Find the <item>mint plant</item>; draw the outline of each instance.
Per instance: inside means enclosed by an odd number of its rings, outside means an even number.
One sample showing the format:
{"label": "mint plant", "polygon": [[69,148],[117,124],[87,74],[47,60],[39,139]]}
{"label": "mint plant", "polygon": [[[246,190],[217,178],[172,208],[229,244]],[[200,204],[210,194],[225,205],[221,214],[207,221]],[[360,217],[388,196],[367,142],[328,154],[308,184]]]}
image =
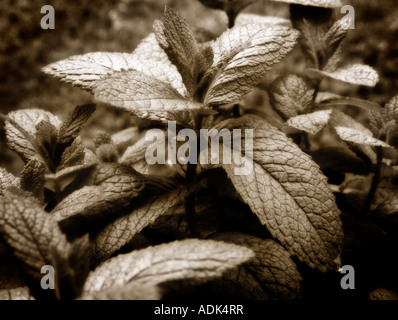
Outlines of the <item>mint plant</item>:
{"label": "mint plant", "polygon": [[[344,236],[340,210],[335,195],[344,195],[366,215],[376,213],[392,215],[397,211],[396,185],[387,177],[396,176],[398,116],[398,101],[395,97],[383,108],[372,102],[321,91],[322,80],[331,79],[359,85],[374,86],[378,79],[377,72],[367,65],[355,64],[340,67],[339,62],[342,42],[349,29],[348,18],[337,18],[334,9],[342,5],[337,1],[282,1],[290,4],[291,21],[247,14],[239,12],[255,1],[202,1],[204,5],[225,10],[228,17],[228,28],[220,36],[198,43],[190,26],[179,14],[166,6],[162,20],[154,21],[153,30],[132,53],[97,52],[74,56],[43,67],[44,72],[92,93],[96,101],[126,112],[151,125],[144,134],[154,128],[168,137],[165,152],[177,147],[189,153],[189,161],[182,163],[148,164],[148,150],[160,150],[152,138],[142,137],[130,144],[137,132],[137,128],[129,128],[114,135],[98,131],[92,144],[96,149],[87,148],[79,133],[96,109],[94,104],[76,106],[64,121],[44,110],[30,109],[15,111],[3,116],[9,147],[23,159],[25,166],[19,178],[2,168],[0,172],[0,246],[1,250],[0,297],[12,299],[24,298],[47,299],[159,299],[188,292],[226,298],[263,299],[298,299],[305,296],[302,289],[306,282],[300,271],[303,266],[324,274],[337,274],[340,267]],[[354,170],[335,168],[344,178],[333,182],[323,166],[325,156],[364,164],[366,170],[362,176],[353,176]],[[249,137],[240,135],[239,148],[217,135],[206,141],[209,148],[204,149],[199,140],[204,129],[217,133],[253,129],[252,150],[248,153]],[[287,60],[291,54],[302,54],[306,62],[287,74],[280,74],[268,84],[263,80],[274,66]],[[55,290],[43,290],[40,286],[43,265],[53,266],[55,271]],[[257,92],[268,95],[270,104],[268,114],[249,104],[248,96]],[[341,110],[340,106],[369,110],[369,128]],[[243,165],[226,159],[224,149],[252,164],[252,171],[239,175],[235,171]],[[174,122],[178,130],[189,129],[196,133],[196,138],[182,139],[171,137],[167,125]],[[221,161],[217,163],[197,161],[214,157],[215,153]],[[323,136],[332,137],[333,145],[322,145]]]}

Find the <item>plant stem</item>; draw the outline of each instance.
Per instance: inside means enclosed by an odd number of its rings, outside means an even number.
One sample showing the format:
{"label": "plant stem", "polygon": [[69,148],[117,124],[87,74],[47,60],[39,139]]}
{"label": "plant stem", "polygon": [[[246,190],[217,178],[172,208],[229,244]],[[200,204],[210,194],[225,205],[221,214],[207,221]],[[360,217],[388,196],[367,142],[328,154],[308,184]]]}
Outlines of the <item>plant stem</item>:
{"label": "plant stem", "polygon": [[[195,191],[192,191],[185,199],[185,212],[189,231],[192,237],[201,237],[197,226],[196,219],[196,204]],[[188,186],[195,184],[196,180],[196,174],[197,164],[198,160],[194,163],[188,162],[187,170],[186,175],[186,182]],[[202,119],[202,115],[199,114],[196,119],[195,124],[195,129],[198,131],[201,127]],[[200,138],[198,138],[196,142],[196,147],[198,151],[198,156],[199,158],[200,142]]]}
{"label": "plant stem", "polygon": [[[199,237],[199,231],[197,227],[196,220],[196,203],[195,192],[193,191],[186,197],[185,202],[185,211],[188,227],[189,230],[192,237]],[[196,172],[197,164],[188,163],[187,173],[186,176],[186,180],[188,184],[194,183],[196,179]]]}
{"label": "plant stem", "polygon": [[235,23],[236,16],[237,16],[234,10],[229,10],[225,13],[227,13],[228,19],[228,28],[230,28],[234,27]]}
{"label": "plant stem", "polygon": [[374,172],[374,178],[373,176],[371,187],[368,194],[363,207],[363,211],[366,215],[370,213],[371,205],[373,201],[378,185],[380,178],[381,172],[381,168],[383,156],[382,148],[380,147],[376,147],[377,161],[376,166]]}

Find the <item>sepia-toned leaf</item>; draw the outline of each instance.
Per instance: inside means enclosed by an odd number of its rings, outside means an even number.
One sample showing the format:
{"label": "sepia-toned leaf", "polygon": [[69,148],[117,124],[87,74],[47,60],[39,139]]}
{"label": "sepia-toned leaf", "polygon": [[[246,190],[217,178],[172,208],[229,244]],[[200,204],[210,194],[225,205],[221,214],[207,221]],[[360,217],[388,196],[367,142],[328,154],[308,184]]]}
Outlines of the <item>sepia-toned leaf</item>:
{"label": "sepia-toned leaf", "polygon": [[302,278],[288,252],[280,245],[273,240],[269,239],[264,240],[250,235],[234,232],[227,233],[218,233],[210,238],[248,247],[254,251],[255,257],[235,269],[226,272],[222,278],[218,279],[213,282],[213,287],[218,294],[236,299],[277,300],[294,300],[301,297],[301,284]]}
{"label": "sepia-toned leaf", "polygon": [[235,175],[234,170],[237,166],[234,162],[223,166],[239,194],[249,206],[274,237],[278,238],[282,244],[288,251],[313,268],[317,268],[321,271],[332,270],[336,267],[334,260],[340,255],[341,250],[343,234],[339,210],[336,205],[334,196],[327,183],[326,178],[322,173],[317,165],[290,140],[281,132],[267,123],[255,117],[245,116],[240,119],[230,120],[220,124],[220,128],[225,127],[231,129],[242,128],[253,128],[254,132],[253,159],[245,155],[247,161],[253,161],[253,171],[246,175]]}
{"label": "sepia-toned leaf", "polygon": [[30,160],[36,160],[43,163],[48,167],[52,166],[50,162],[51,157],[50,156],[37,135],[37,126],[41,123],[46,122],[58,129],[61,125],[60,121],[57,117],[46,111],[38,109],[25,109],[23,110],[13,111],[8,114],[5,123],[5,129],[9,147],[16,152],[23,160],[26,164]]}
{"label": "sepia-toned leaf", "polygon": [[120,72],[109,77],[96,82],[96,87],[94,91],[95,97],[98,101],[105,102],[139,117],[153,120],[168,121],[172,121],[176,118],[175,114],[179,112],[189,110],[194,111],[202,109],[202,105],[186,99],[168,84],[137,71],[130,71],[128,72]]}
{"label": "sepia-toned leaf", "polygon": [[194,97],[198,78],[198,76],[204,68],[205,60],[203,56],[200,52],[193,32],[185,20],[176,13],[170,8],[166,6],[164,12],[162,21],[156,20],[154,24],[154,32],[157,40],[160,46],[165,52],[171,62],[175,65],[181,76],[187,90],[191,97]]}
{"label": "sepia-toned leaf", "polygon": [[85,105],[79,105],[75,107],[73,111],[69,114],[67,118],[62,124],[59,130],[58,137],[58,142],[61,143],[70,144],[77,136],[82,128],[94,112],[97,107],[93,104],[87,104]]}
{"label": "sepia-toned leaf", "polygon": [[314,90],[309,90],[303,79],[295,75],[291,74],[292,75],[281,76],[274,80],[268,91],[269,92],[270,102],[274,110],[285,120],[287,120],[304,112],[311,106]]}
{"label": "sepia-toned leaf", "polygon": [[14,175],[10,173],[4,168],[0,168],[0,196],[2,196],[5,190],[9,188],[10,187],[19,187],[20,183],[20,178],[15,177]]}
{"label": "sepia-toned leaf", "polygon": [[89,294],[113,287],[118,287],[135,282],[145,285],[149,285],[156,286],[167,281],[188,279],[199,284],[221,275],[227,270],[247,261],[253,257],[253,252],[249,249],[244,247],[213,240],[188,239],[151,247],[125,254],[121,254],[99,265],[94,271],[90,273],[85,285],[85,293]]}
{"label": "sepia-toned leaf", "polygon": [[315,134],[322,130],[329,122],[331,114],[332,114],[332,110],[321,110],[323,111],[318,111],[308,114],[303,115],[299,115],[289,119],[285,124],[294,128],[311,134]]}
{"label": "sepia-toned leaf", "polygon": [[154,200],[147,201],[139,207],[133,210],[130,214],[122,216],[106,226],[96,237],[94,241],[94,247],[96,259],[101,260],[105,260],[113,253],[127,243],[134,235],[138,233],[144,228],[155,221],[160,216],[175,206],[189,194],[190,189],[185,187],[184,188],[180,187],[161,195]]}
{"label": "sepia-toned leaf", "polygon": [[57,221],[64,220],[70,217],[91,217],[119,210],[128,205],[131,201],[142,189],[144,185],[143,177],[132,168],[124,165],[104,163],[98,166],[98,170],[95,177],[93,186],[87,186],[75,191],[67,197],[53,209],[52,213]]}
{"label": "sepia-toned leaf", "polygon": [[361,85],[373,87],[376,85],[379,79],[378,73],[374,69],[369,66],[360,64],[352,64],[336,70],[329,72],[312,69],[307,70],[309,76],[312,76],[318,78],[328,77],[337,80],[357,85]]}
{"label": "sepia-toned leaf", "polygon": [[212,44],[214,55],[213,69],[210,71],[216,74],[204,100],[206,105],[219,105],[232,103],[238,101],[243,95],[247,93],[260,81],[267,71],[271,69],[273,65],[277,63],[292,50],[298,36],[298,32],[288,27],[283,26],[261,25],[249,24],[247,25],[237,26],[226,31],[216,40]]}
{"label": "sepia-toned leaf", "polygon": [[42,163],[35,160],[30,160],[25,166],[21,174],[21,180],[20,187],[24,190],[30,192],[37,198],[42,202],[44,198],[45,172],[45,167]]}
{"label": "sepia-toned leaf", "polygon": [[355,143],[356,144],[361,144],[369,146],[376,146],[380,147],[391,148],[391,146],[382,141],[375,138],[371,135],[366,134],[362,131],[347,127],[337,126],[335,128],[338,135],[342,140]]}
{"label": "sepia-toned leaf", "polygon": [[256,24],[263,24],[280,25],[291,26],[291,24],[290,20],[285,18],[273,16],[265,16],[257,14],[249,13],[243,12],[245,13],[240,13],[237,17],[235,21],[235,25]]}

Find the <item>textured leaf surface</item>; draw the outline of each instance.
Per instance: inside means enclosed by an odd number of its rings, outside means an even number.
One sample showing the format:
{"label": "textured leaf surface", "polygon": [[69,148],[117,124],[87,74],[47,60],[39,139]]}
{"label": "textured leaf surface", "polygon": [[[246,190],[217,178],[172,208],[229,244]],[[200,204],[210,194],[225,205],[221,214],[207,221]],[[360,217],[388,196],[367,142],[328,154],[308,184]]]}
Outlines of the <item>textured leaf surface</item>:
{"label": "textured leaf surface", "polygon": [[61,143],[71,143],[77,136],[82,128],[94,112],[96,108],[94,104],[87,104],[85,105],[76,106],[73,111],[72,111],[64,122],[63,122],[58,134],[58,141]]}
{"label": "textured leaf surface", "polygon": [[305,6],[323,7],[326,8],[335,8],[343,6],[340,0],[271,0],[273,1],[289,3],[297,4]]}
{"label": "textured leaf surface", "polygon": [[5,168],[0,168],[0,196],[2,196],[4,191],[8,188],[11,187],[18,187],[20,183],[20,179],[16,177],[12,174],[8,172]]}
{"label": "textured leaf surface", "polygon": [[179,203],[189,192],[189,188],[178,188],[144,204],[140,207],[134,210],[128,215],[120,217],[105,227],[96,237],[94,241],[94,248],[97,260],[104,260],[117,250],[127,243],[134,235],[138,233],[144,228],[155,221],[160,216]]}
{"label": "textured leaf surface", "polygon": [[398,125],[398,96],[396,96],[390,100],[386,105],[383,113],[384,121],[389,122],[387,121],[395,120]]}
{"label": "textured leaf surface", "polygon": [[249,24],[247,25],[237,26],[224,32],[212,45],[214,56],[213,68],[218,71],[205,98],[205,104],[215,105],[232,103],[238,101],[241,96],[249,92],[251,88],[259,82],[268,70],[270,70],[274,64],[278,63],[285,55],[291,51],[296,42],[298,36],[298,32],[288,27],[263,24],[261,25]]}
{"label": "textured leaf surface", "polygon": [[94,92],[96,100],[107,103],[126,111],[136,116],[153,120],[170,121],[176,120],[175,114],[182,111],[191,110],[197,110],[201,109],[202,105],[186,99],[168,84],[137,71],[131,71],[127,72],[120,72],[97,82]]}
{"label": "textured leaf surface", "polygon": [[301,276],[297,269],[296,265],[292,260],[289,253],[280,245],[270,239],[264,240],[256,237],[241,233],[222,233],[215,235],[212,239],[225,241],[250,248],[254,251],[255,257],[237,268],[226,273],[222,279],[215,281],[214,286],[220,291],[229,297],[233,297],[247,299],[270,299],[291,300],[300,298],[301,294]]}
{"label": "textured leaf surface", "polygon": [[54,218],[44,211],[38,201],[24,194],[14,194],[7,191],[4,197],[0,197],[0,231],[3,235],[9,247],[11,247],[16,257],[23,262],[27,269],[27,272],[36,279],[41,279],[42,275],[40,271],[43,265],[52,265],[55,269],[59,264],[58,256],[53,253],[66,253],[69,249],[69,245],[64,234],[62,234]]}
{"label": "textured leaf surface", "polygon": [[331,72],[321,71],[313,69],[308,70],[309,74],[318,77],[329,77],[333,79],[342,81],[357,85],[361,85],[373,87],[376,85],[379,80],[379,76],[375,70],[369,66],[360,64],[352,64],[336,70]]}
{"label": "textured leaf surface", "polygon": [[258,217],[262,224],[266,225],[273,236],[277,237],[288,251],[312,267],[323,271],[335,268],[334,260],[340,255],[343,235],[339,211],[335,203],[334,196],[318,166],[290,140],[284,134],[265,122],[253,117],[244,117],[239,120],[229,120],[221,124],[220,127],[235,128],[254,128],[254,151],[253,155],[254,167],[250,175],[234,175],[234,164],[228,165],[223,165],[236,189],[244,200]]}
{"label": "textured leaf surface", "polygon": [[315,134],[322,130],[329,122],[331,114],[332,114],[332,110],[321,110],[323,111],[318,111],[308,114],[296,116],[290,119],[285,123],[289,126],[297,129],[311,134]]}
{"label": "textured leaf surface", "polygon": [[121,254],[103,263],[94,270],[89,276],[85,285],[85,292],[90,293],[116,286],[120,286],[134,281],[138,281],[142,284],[152,284],[154,286],[163,282],[174,280],[193,279],[197,282],[210,279],[219,276],[225,271],[238,265],[248,260],[253,257],[253,252],[249,249],[239,246],[211,240],[207,240],[189,239],[189,240],[178,241],[144,249],[125,254]]}
{"label": "textured leaf surface", "polygon": [[57,168],[57,171],[60,171],[68,167],[70,167],[83,164],[84,163],[85,155],[85,148],[81,141],[81,138],[78,136],[71,144],[70,146],[66,147],[63,153],[62,154],[60,163]]}
{"label": "textured leaf surface", "polygon": [[156,20],[154,24],[154,32],[157,40],[160,46],[166,53],[170,61],[174,64],[181,75],[184,83],[191,97],[193,97],[195,92],[198,72],[203,68],[204,58],[199,51],[194,35],[187,22],[170,8],[166,7],[164,11],[163,21]]}
{"label": "textured leaf surface", "polygon": [[44,193],[45,178],[44,176],[45,172],[45,168],[43,164],[37,161],[33,160],[27,163],[21,173],[21,188],[26,191],[31,192],[34,196],[42,201],[44,198]]}
{"label": "textured leaf surface", "polygon": [[375,138],[371,135],[366,134],[362,131],[346,127],[335,127],[337,133],[342,140],[352,142],[357,144],[361,144],[369,146],[376,146],[388,148],[391,148],[391,146],[382,141]]}
{"label": "textured leaf surface", "polygon": [[98,170],[95,179],[94,186],[87,186],[74,192],[63,200],[60,204],[55,207],[52,213],[57,220],[62,220],[72,216],[81,215],[87,217],[94,216],[98,214],[103,214],[120,209],[130,203],[131,199],[138,195],[139,191],[143,189],[143,177],[130,167],[117,164],[103,164]]}
{"label": "textured leaf surface", "polygon": [[289,119],[303,112],[309,107],[312,102],[313,90],[308,89],[303,79],[295,75],[279,76],[271,85],[269,89],[270,102],[275,111],[285,120]]}
{"label": "textured leaf surface", "polygon": [[264,75],[272,66],[283,58],[294,46],[297,33],[288,27],[271,27],[268,25],[244,25],[228,30],[216,40],[212,46],[214,53],[214,65],[221,69],[218,74],[213,83],[206,99],[206,103],[211,104],[230,103],[236,101],[241,96],[248,92]]}
{"label": "textured leaf surface", "polygon": [[134,69],[134,61],[132,58],[132,54],[127,53],[109,52],[95,52],[82,55],[77,55],[51,64],[43,68],[43,71],[48,74],[52,75],[64,81],[86,89],[93,89],[96,81],[106,76],[119,71],[130,70]]}
{"label": "textured leaf surface", "polygon": [[150,33],[146,38],[144,38],[134,51],[132,59],[134,59],[135,66],[134,69],[138,71],[142,72],[159,80],[169,84],[183,96],[187,97],[188,93],[181,76],[176,67],[169,59],[163,49],[159,46],[154,33]]}
{"label": "textured leaf surface", "polygon": [[38,109],[25,109],[23,110],[13,111],[8,114],[8,119],[5,123],[5,128],[9,147],[13,150],[18,153],[21,158],[26,162],[30,160],[35,160],[46,163],[47,159],[47,155],[44,152],[43,147],[37,135],[37,127],[41,122],[46,122],[58,129],[60,126],[60,122],[57,117],[46,111]]}

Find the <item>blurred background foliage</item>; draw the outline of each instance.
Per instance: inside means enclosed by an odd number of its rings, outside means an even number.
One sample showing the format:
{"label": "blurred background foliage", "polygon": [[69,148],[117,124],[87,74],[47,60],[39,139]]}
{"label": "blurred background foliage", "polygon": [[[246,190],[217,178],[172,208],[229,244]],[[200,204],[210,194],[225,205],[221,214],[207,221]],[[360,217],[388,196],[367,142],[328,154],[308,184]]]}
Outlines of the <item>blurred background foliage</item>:
{"label": "blurred background foliage", "polygon": [[[75,1],[47,0],[0,0],[0,112],[5,114],[12,110],[24,108],[41,108],[52,112],[62,118],[76,105],[92,102],[92,97],[89,93],[65,84],[41,72],[41,68],[48,64],[74,55],[97,51],[107,51],[132,52],[141,40],[152,31],[153,20],[161,18],[164,6],[167,5],[179,12],[191,26],[207,29],[217,35],[227,28],[227,19],[222,11],[206,8],[196,0],[103,0],[91,1],[87,0]],[[356,29],[351,31],[343,46],[343,62],[362,62],[372,66],[380,73],[380,83],[374,88],[369,88],[343,84],[333,81],[324,81],[322,89],[342,94],[368,99],[383,105],[398,92],[398,7],[395,0],[370,1],[366,0],[349,0],[342,3],[354,5],[356,13]],[[94,135],[96,129],[101,129],[112,133],[131,125],[133,120],[128,116],[100,106],[83,133],[89,136]],[[22,162],[7,147],[4,137],[4,129],[0,129],[0,164],[17,176],[22,168]],[[288,5],[284,3],[261,1],[248,7],[244,11],[284,17],[289,16]],[[40,12],[41,7],[48,4],[55,8],[55,30],[42,30],[39,22],[43,16]],[[276,72],[288,72],[284,65],[282,61]]]}

